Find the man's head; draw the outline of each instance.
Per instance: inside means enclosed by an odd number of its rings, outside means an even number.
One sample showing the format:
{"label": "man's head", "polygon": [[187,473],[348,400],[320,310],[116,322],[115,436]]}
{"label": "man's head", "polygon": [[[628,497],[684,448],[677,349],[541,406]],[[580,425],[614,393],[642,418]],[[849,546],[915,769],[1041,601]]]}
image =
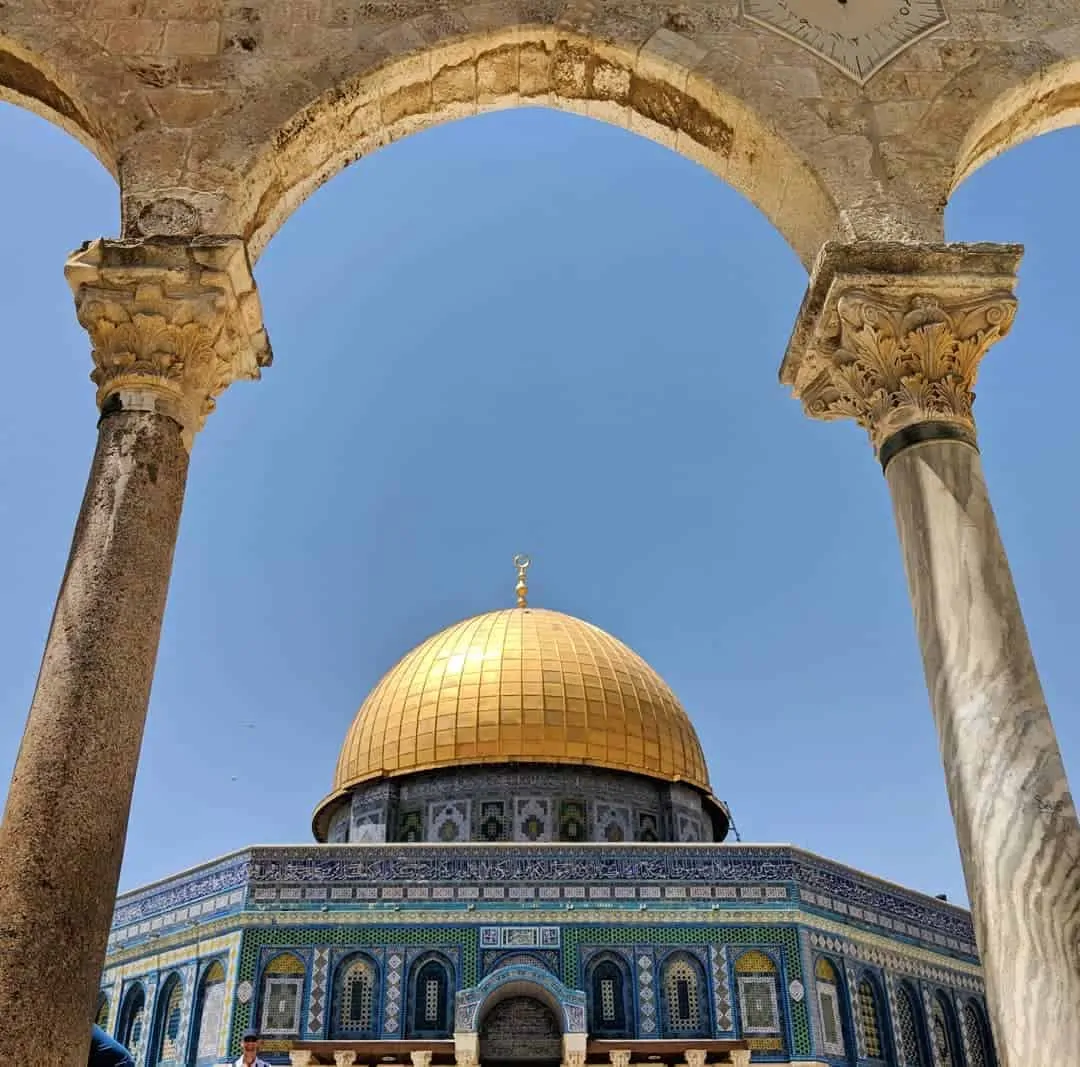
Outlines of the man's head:
{"label": "man's head", "polygon": [[257,1031],[253,1029],[246,1030],[242,1037],[242,1045],[244,1053],[249,1054],[258,1052],[259,1048],[259,1036]]}

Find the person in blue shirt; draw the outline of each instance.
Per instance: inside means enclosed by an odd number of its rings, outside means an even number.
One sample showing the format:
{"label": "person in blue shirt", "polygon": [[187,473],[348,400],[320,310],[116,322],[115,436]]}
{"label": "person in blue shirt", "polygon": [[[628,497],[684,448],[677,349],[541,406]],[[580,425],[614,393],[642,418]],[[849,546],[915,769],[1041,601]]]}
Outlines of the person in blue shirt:
{"label": "person in blue shirt", "polygon": [[88,1063],[88,1067],[135,1067],[134,1059],[129,1051],[121,1044],[95,1024],[92,1028],[92,1032]]}

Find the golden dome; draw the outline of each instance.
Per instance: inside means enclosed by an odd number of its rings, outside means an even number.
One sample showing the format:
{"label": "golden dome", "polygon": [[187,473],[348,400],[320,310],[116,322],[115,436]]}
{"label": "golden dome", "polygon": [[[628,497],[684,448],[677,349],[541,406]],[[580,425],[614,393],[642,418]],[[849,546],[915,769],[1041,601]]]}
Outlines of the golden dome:
{"label": "golden dome", "polygon": [[581,619],[545,609],[517,608],[481,614],[447,628],[419,645],[386,674],[362,705],[347,734],[336,768],[333,793],[319,808],[325,812],[329,803],[353,786],[376,778],[464,764],[527,763],[588,765],[685,783],[710,794],[708,774],[700,745],[690,720],[668,686],[639,656],[610,635]]}

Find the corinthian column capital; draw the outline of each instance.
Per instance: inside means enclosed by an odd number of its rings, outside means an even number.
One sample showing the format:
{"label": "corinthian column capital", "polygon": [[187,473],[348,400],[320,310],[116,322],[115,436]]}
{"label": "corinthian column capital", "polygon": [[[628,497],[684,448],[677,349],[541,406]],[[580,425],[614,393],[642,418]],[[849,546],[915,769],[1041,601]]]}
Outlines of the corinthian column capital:
{"label": "corinthian column capital", "polygon": [[103,413],[114,407],[155,411],[173,417],[182,427],[187,448],[213,408],[217,396],[236,379],[257,379],[272,356],[244,243],[236,237],[204,237],[188,239],[95,240],[72,254],[64,270],[74,296],[78,319],[92,338],[94,369],[90,375],[97,387],[97,402]]}
{"label": "corinthian column capital", "polygon": [[974,385],[981,360],[992,345],[1007,333],[1015,317],[1015,271],[1021,255],[1020,246],[987,244],[920,246],[874,243],[825,246],[817,262],[779,375],[812,417],[825,420],[852,418],[867,430],[878,456],[887,463],[891,442],[947,437],[976,442],[973,414]]}

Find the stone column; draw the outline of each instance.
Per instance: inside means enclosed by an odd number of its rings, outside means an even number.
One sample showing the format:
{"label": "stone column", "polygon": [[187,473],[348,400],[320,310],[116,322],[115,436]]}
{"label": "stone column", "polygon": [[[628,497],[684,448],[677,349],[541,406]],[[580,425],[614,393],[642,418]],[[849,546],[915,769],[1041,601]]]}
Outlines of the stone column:
{"label": "stone column", "polygon": [[89,1031],[113,907],[193,437],[221,391],[235,378],[255,378],[270,356],[245,249],[238,239],[95,241],[74,254],[66,265],[79,319],[91,336],[100,419],[97,445],[0,828],[0,1063],[86,1067]]}
{"label": "stone column", "polygon": [[1009,330],[1015,313],[1014,282],[1021,251],[1017,246],[977,245],[916,246],[867,244],[825,247],[818,261],[780,374],[812,418],[852,418],[868,430],[891,493],[985,979],[999,1061],[1003,1067],[1057,1067],[1080,1059],[1080,828],[983,476],[972,414],[973,387],[981,357]]}

